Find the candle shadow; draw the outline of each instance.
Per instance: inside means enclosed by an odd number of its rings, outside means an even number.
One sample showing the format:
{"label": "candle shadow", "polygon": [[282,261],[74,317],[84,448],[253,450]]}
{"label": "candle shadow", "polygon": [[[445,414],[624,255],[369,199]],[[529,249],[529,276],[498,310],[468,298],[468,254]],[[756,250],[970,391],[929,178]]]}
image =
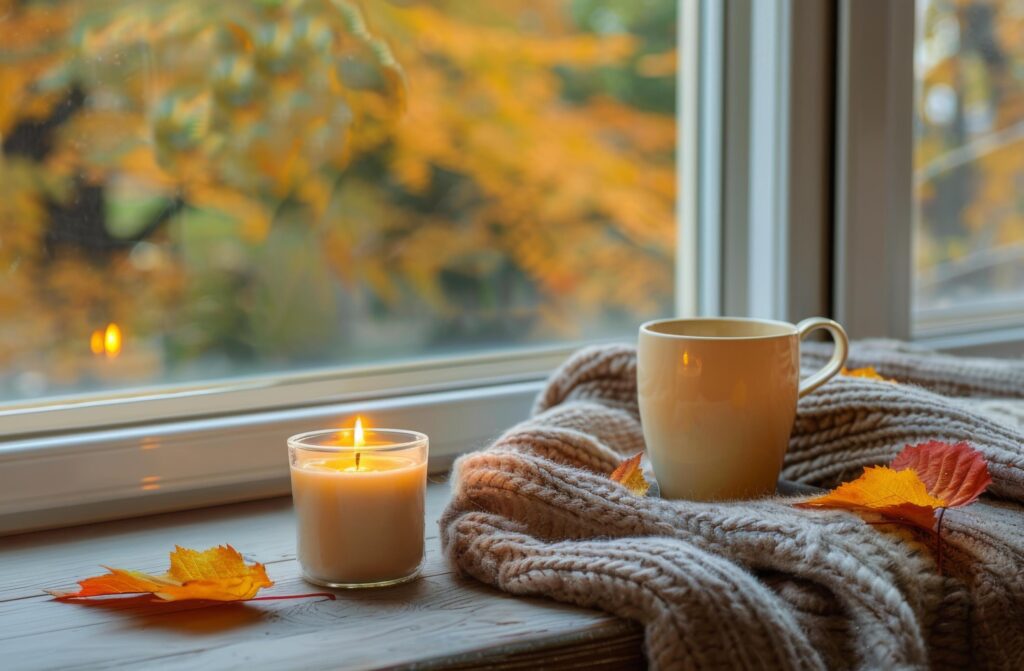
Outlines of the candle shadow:
{"label": "candle shadow", "polygon": [[98,609],[124,619],[134,626],[141,628],[159,628],[189,635],[205,636],[253,626],[262,622],[270,615],[266,610],[244,602],[193,601],[175,602],[164,602],[147,595],[67,600],[63,603],[71,603],[81,608]]}

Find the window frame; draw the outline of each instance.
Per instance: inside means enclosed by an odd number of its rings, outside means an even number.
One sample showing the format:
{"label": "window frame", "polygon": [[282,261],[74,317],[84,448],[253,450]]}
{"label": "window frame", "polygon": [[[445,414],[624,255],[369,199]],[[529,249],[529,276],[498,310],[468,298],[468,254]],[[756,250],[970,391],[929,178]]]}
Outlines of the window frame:
{"label": "window frame", "polygon": [[96,398],[9,411],[4,426],[23,429],[0,440],[0,535],[289,494],[290,488],[285,443],[287,436],[313,429],[344,425],[360,414],[376,427],[414,428],[431,436],[428,468],[431,473],[445,472],[459,454],[482,446],[527,416],[547,376],[579,346],[612,341],[589,341],[538,349],[498,352],[408,364],[325,371],[307,376],[273,376],[172,392]]}
{"label": "window frame", "polygon": [[835,268],[834,295],[837,318],[849,325],[851,338],[878,337],[908,339],[934,349],[975,356],[1024,356],[1024,327],[1004,311],[959,310],[919,311],[913,305],[913,225],[915,214],[913,191],[913,112],[915,86],[914,51],[916,36],[916,3],[902,0],[876,0],[872,2],[841,0],[838,12],[838,58],[836,191],[834,261]]}
{"label": "window frame", "polygon": [[457,356],[427,358],[419,360],[268,374],[199,382],[187,385],[160,385],[114,392],[47,398],[37,402],[11,403],[0,407],[0,454],[8,441],[25,437],[148,423],[216,417],[279,409],[296,408],[462,389],[472,386],[483,387],[542,379],[581,343],[503,349]]}
{"label": "window frame", "polygon": [[719,222],[708,222],[707,228],[718,227],[720,259],[718,302],[706,306],[706,314],[731,314],[797,321],[807,317],[831,315],[831,211],[833,199],[833,148],[835,3],[818,0],[730,0],[724,5],[722,90],[721,173],[718,200]]}
{"label": "window frame", "polygon": [[837,318],[846,325],[851,338],[883,337],[907,339],[911,336],[912,222],[912,166],[913,58],[915,1],[881,0],[873,2],[841,1],[838,10],[836,145],[836,181],[834,262],[835,268],[833,297]]}
{"label": "window frame", "polygon": [[84,431],[77,430],[4,442],[0,456],[0,535],[39,529],[290,494],[286,437],[317,427],[337,426],[358,415],[370,418],[377,427],[413,427],[431,436],[429,471],[434,474],[447,470],[457,455],[485,444],[506,428],[525,418],[543,382],[535,381],[346,402],[327,405]]}

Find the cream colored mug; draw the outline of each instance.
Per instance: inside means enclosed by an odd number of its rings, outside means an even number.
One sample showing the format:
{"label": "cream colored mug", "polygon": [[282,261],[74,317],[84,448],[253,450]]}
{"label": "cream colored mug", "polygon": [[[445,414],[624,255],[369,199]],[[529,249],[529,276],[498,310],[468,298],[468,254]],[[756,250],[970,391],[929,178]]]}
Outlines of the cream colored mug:
{"label": "cream colored mug", "polygon": [[[648,454],[663,497],[672,499],[713,500],[757,498],[774,492],[796,413],[797,399],[818,388],[839,372],[846,360],[849,342],[841,325],[826,318],[809,318],[796,325],[779,321],[732,318],[661,319],[643,324],[639,332],[637,373],[640,413]],[[800,340],[817,329],[827,330],[836,344],[832,358],[821,370],[800,381]]]}

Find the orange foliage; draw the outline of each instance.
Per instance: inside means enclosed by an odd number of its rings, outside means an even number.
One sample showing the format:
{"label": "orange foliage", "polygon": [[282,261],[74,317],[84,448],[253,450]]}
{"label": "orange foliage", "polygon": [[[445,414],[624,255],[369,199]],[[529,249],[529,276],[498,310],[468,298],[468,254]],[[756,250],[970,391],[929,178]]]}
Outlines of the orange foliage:
{"label": "orange foliage", "polygon": [[832,492],[795,505],[802,507],[836,508],[876,513],[894,519],[906,522],[924,529],[931,530],[935,523],[935,511],[946,505],[946,501],[930,495],[915,471],[910,469],[899,471],[883,466],[865,467],[863,474],[856,480],[841,485]]}
{"label": "orange foliage", "polygon": [[909,469],[916,472],[925,485],[929,493],[944,500],[949,507],[963,506],[974,502],[992,481],[983,455],[965,443],[950,444],[934,441],[925,443],[907,447],[893,460],[892,469],[899,470]]}
{"label": "orange foliage", "polygon": [[612,481],[620,483],[636,496],[646,496],[650,486],[643,474],[641,463],[643,453],[641,452],[621,462],[609,476]]}
{"label": "orange foliage", "polygon": [[889,382],[895,382],[895,381],[885,377],[878,373],[876,369],[872,366],[850,369],[843,367],[840,372],[840,375],[851,377]]}
{"label": "orange foliage", "polygon": [[164,601],[174,601],[198,599],[220,601],[252,600],[260,589],[274,584],[268,577],[262,563],[247,565],[241,555],[230,545],[223,545],[200,552],[178,546],[170,555],[170,568],[166,574],[159,576],[109,567],[106,575],[87,578],[79,582],[80,589],[76,592],[48,591],[55,597],[65,599],[122,594],[152,594]]}
{"label": "orange foliage", "polygon": [[839,508],[860,512],[874,513],[927,530],[932,530],[935,525],[935,512],[941,508],[962,506],[974,502],[991,482],[986,463],[982,455],[965,443],[952,445],[936,441],[905,447],[893,461],[891,467],[877,466],[865,468],[863,474],[855,481],[844,483],[825,495],[796,504],[797,507]]}
{"label": "orange foliage", "polygon": [[[1019,275],[1000,267],[994,249],[1024,243],[1024,209],[1018,196],[1024,172],[1024,156],[1019,129],[1024,122],[1024,90],[1018,73],[1024,62],[1024,16],[1010,0],[937,0],[926,5],[918,48],[918,73],[921,84],[917,112],[919,123],[915,133],[915,169],[928,177],[915,185],[921,223],[916,233],[917,268],[928,284],[932,272],[957,273],[957,262],[974,256],[974,264],[993,263],[994,269],[987,285],[990,292],[1015,293]],[[931,95],[946,100],[949,111],[934,117],[927,111]],[[983,267],[973,273],[983,278]],[[937,301],[935,296],[925,295],[927,301]],[[956,296],[956,288],[946,290]]]}
{"label": "orange foliage", "polygon": [[[661,78],[671,86],[677,53],[662,43],[653,51],[626,29],[603,34],[580,28],[567,2],[303,3],[196,4],[187,0],[37,4],[0,1],[0,136],[7,138],[23,124],[55,115],[58,104],[75,107],[54,127],[40,158],[13,152],[0,156],[0,267],[8,273],[0,287],[0,363],[9,371],[44,371],[52,385],[94,378],[89,338],[102,325],[116,321],[132,334],[121,361],[146,337],[152,350],[173,343],[173,357],[196,358],[228,334],[268,360],[310,356],[341,341],[338,330],[359,316],[333,313],[341,302],[322,288],[334,275],[352,296],[347,305],[377,301],[393,314],[457,320],[461,309],[443,278],[471,278],[487,293],[515,278],[532,297],[530,305],[479,307],[483,320],[499,309],[526,325],[520,339],[589,335],[588,324],[611,314],[638,320],[670,305],[675,223],[674,115],[645,110],[600,87],[574,98],[567,80],[598,81],[609,68],[633,68],[630,78]],[[205,291],[225,278],[244,278],[249,295],[280,302],[253,308],[230,292],[221,296],[221,311],[245,305],[250,332],[230,332],[240,322],[194,324],[197,315],[215,315]],[[102,219],[97,226],[55,232],[54,207],[80,217],[83,189],[99,188]],[[260,315],[280,317],[298,306],[336,326],[318,331],[285,329]],[[286,249],[304,250],[304,258],[279,263],[304,270],[289,283],[267,278]],[[121,370],[145,380],[162,371],[125,365]],[[166,352],[148,360],[170,362]]]}

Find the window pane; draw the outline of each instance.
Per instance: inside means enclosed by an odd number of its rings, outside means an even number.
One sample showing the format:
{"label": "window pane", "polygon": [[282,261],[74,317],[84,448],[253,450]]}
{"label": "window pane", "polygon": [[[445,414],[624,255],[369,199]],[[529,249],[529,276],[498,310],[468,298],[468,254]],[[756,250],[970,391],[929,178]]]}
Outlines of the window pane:
{"label": "window pane", "polygon": [[0,2],[0,399],[21,399],[63,393],[366,362],[630,334],[639,320],[671,311],[674,267],[676,0],[542,0],[410,2],[196,2],[189,0]]}
{"label": "window pane", "polygon": [[917,206],[915,312],[918,330],[989,327],[1024,324],[1024,6],[1015,0],[919,0],[916,53],[915,192]]}

